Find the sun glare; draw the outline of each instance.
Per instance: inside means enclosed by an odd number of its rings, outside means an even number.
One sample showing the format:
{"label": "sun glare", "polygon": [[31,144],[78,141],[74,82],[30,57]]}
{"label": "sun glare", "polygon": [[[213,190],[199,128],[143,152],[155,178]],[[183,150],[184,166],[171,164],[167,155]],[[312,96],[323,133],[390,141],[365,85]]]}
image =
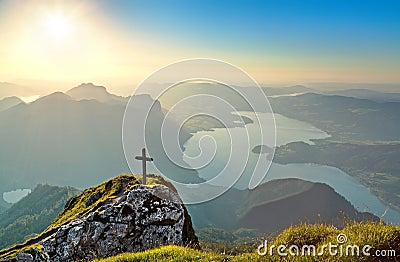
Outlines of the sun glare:
{"label": "sun glare", "polygon": [[67,17],[60,14],[52,14],[54,15],[50,15],[45,19],[44,24],[46,28],[48,33],[53,37],[58,38],[67,36],[71,29],[71,25],[70,22]]}

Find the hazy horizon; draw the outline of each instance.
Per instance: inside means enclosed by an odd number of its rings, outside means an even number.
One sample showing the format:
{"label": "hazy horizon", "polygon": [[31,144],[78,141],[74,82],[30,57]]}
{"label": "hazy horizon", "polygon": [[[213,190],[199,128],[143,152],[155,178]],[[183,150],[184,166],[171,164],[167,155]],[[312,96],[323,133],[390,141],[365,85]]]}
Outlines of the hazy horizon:
{"label": "hazy horizon", "polygon": [[[278,86],[305,85],[309,83],[365,83],[400,84],[400,53],[398,49],[400,42],[398,13],[400,5],[392,1],[369,1],[357,2],[273,1],[248,3],[241,1],[230,4],[224,1],[213,2],[145,1],[120,1],[116,4],[108,1],[54,1],[50,2],[37,1],[5,0],[0,2],[0,51],[2,62],[0,66],[0,82],[8,82],[34,89],[38,94],[49,93],[57,90],[64,91],[85,82],[106,86],[110,92],[126,96],[130,94],[135,86],[156,70],[180,60],[202,57],[222,60],[242,68],[263,86]],[[387,90],[377,89],[377,91],[400,90],[398,86]]]}
{"label": "hazy horizon", "polygon": [[[20,98],[26,102],[35,101],[38,97],[42,97],[57,92],[61,92],[65,93],[69,90],[82,84],[90,83],[96,86],[104,86],[109,93],[120,96],[126,97],[133,94],[137,86],[133,85],[128,85],[124,88],[112,86],[108,86],[100,83],[94,82],[68,83],[69,84],[54,85],[35,87],[35,85],[30,86],[17,84],[17,82],[12,83],[0,81],[0,89],[5,85],[11,85],[18,89],[15,93],[9,92],[1,92],[4,90],[0,90],[0,100],[8,97],[15,96]],[[362,89],[386,93],[400,93],[400,84],[390,83],[346,83],[328,82],[326,83],[311,83],[289,84],[260,84],[260,86],[268,88],[287,88],[295,86],[301,86],[323,92],[349,90]]]}

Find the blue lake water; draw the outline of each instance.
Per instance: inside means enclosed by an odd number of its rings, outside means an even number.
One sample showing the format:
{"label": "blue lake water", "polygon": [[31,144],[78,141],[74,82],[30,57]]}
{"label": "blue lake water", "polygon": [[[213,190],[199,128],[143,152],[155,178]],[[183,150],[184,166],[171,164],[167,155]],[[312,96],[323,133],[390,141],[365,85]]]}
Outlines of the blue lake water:
{"label": "blue lake water", "polygon": [[[254,168],[255,164],[259,158],[259,154],[245,151],[247,141],[250,145],[250,150],[259,144],[258,140],[239,141],[239,147],[243,148],[243,154],[235,154],[231,152],[231,139],[235,139],[236,134],[239,133],[241,127],[235,127],[228,130],[223,128],[217,128],[212,131],[203,131],[195,133],[184,145],[186,157],[183,159],[191,166],[199,166],[199,163],[205,161],[201,157],[195,158],[191,158],[194,156],[199,156],[201,151],[207,158],[208,151],[214,154],[211,162],[202,168],[198,169],[198,173],[203,179],[210,180],[223,170],[226,169],[233,174],[242,171],[240,164],[244,162],[240,157],[248,157],[246,162],[247,164],[241,177],[235,185],[236,188],[243,189],[247,188],[251,177],[254,176]],[[297,178],[308,181],[324,183],[330,186],[338,193],[344,197],[359,211],[368,211],[380,217],[384,214],[383,219],[386,222],[390,222],[400,224],[400,213],[392,209],[386,207],[377,197],[370,192],[369,188],[362,185],[354,178],[342,171],[334,167],[311,164],[293,164],[281,165],[273,162],[268,172],[262,181],[264,183],[274,179]],[[276,145],[281,145],[296,141],[301,141],[312,144],[311,139],[322,139],[328,137],[326,133],[307,123],[275,114],[277,137]],[[257,129],[249,123],[246,127],[250,137]],[[257,113],[257,117],[262,118],[271,116],[263,113]],[[216,180],[215,185],[224,186],[224,181]],[[271,130],[272,126],[267,126],[264,130]],[[252,117],[248,114],[241,112],[242,115]],[[208,149],[216,146],[216,150]],[[267,146],[273,147],[275,145],[267,144]],[[228,160],[230,164],[226,166]]]}
{"label": "blue lake water", "polygon": [[383,220],[385,221],[400,224],[400,213],[392,209],[388,209],[376,196],[372,194],[368,188],[360,184],[357,180],[341,170],[335,167],[312,164],[292,164],[282,165],[273,163],[264,181],[265,182],[276,179],[289,178],[297,178],[313,182],[325,183],[331,187],[338,193],[347,199],[357,210],[371,212],[380,218],[384,213]]}

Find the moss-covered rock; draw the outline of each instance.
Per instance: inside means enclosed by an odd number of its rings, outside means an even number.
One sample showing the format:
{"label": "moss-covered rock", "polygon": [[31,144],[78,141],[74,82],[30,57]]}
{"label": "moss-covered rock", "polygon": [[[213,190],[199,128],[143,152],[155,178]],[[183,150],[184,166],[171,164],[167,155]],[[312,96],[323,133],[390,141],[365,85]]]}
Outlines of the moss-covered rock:
{"label": "moss-covered rock", "polygon": [[[39,236],[27,241],[25,244],[1,251],[0,257],[9,261],[25,261],[31,257],[40,258],[44,261],[66,261],[87,260],[115,255],[125,252],[130,252],[146,250],[160,246],[169,245],[181,245],[199,248],[198,240],[193,231],[191,219],[185,207],[182,203],[174,187],[160,176],[150,175],[147,185],[141,185],[135,175],[123,175],[86,190],[81,194],[70,199],[64,209],[48,228]],[[32,248],[39,246],[42,248]]]}

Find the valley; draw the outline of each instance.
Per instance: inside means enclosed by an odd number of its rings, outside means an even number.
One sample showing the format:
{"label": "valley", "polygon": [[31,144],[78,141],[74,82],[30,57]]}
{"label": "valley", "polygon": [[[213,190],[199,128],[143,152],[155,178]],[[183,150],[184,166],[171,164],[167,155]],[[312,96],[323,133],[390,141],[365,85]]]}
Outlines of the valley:
{"label": "valley", "polygon": [[[16,104],[0,112],[0,133],[5,142],[0,152],[1,176],[0,191],[5,192],[20,188],[33,188],[42,181],[59,186],[73,186],[81,189],[105,180],[113,175],[129,172],[119,138],[126,99],[108,93],[106,88],[83,83],[66,94],[56,93],[41,98],[29,104],[14,102]],[[276,116],[278,137],[273,166],[280,164],[315,164],[336,167],[354,177],[393,209],[400,210],[397,184],[399,147],[396,143],[398,126],[391,121],[398,116],[389,112],[398,107],[396,103],[382,103],[352,98],[314,94],[293,95],[270,98]],[[223,195],[209,202],[188,206],[196,232],[222,230],[228,233],[243,229],[250,230],[250,236],[255,237],[262,233],[277,234],[292,224],[326,222],[342,228],[347,220],[364,221],[379,221],[381,213],[374,215],[354,206],[353,202],[339,194],[335,188],[316,182],[309,182],[288,177],[291,171],[289,167],[278,169],[282,176],[269,175],[262,185],[253,190],[247,190],[246,179],[241,180]],[[156,131],[163,116],[162,102],[152,111],[149,123],[154,128],[147,134],[150,138],[151,153],[169,176],[180,181],[202,181],[208,177],[203,174],[217,172],[211,169],[188,173],[169,164],[166,157],[158,152],[160,133]],[[198,117],[186,122],[180,134],[180,145],[185,150],[199,137],[207,133],[217,135],[222,126],[219,122],[207,117]],[[231,101],[238,106],[239,112],[248,130],[252,130],[253,120],[244,104],[231,96]],[[27,228],[24,232],[18,233],[3,245],[19,242],[31,234],[38,233],[37,229]],[[227,128],[237,128],[238,115],[229,113]],[[302,211],[295,208],[310,201],[317,196],[318,204]],[[269,152],[251,150],[261,145],[253,142],[250,147],[250,156],[264,155]],[[0,205],[6,219],[14,207],[5,202]],[[55,212],[43,219],[43,226],[55,217],[58,209],[50,208]],[[143,105],[153,101],[150,96],[140,95]],[[8,227],[6,232],[16,232],[11,222]],[[13,206],[21,205],[29,199],[29,195]],[[394,129],[387,133],[382,133],[382,127]],[[371,118],[382,121],[377,127]],[[387,118],[379,119],[378,114],[386,114]],[[268,210],[278,210],[272,216]],[[59,199],[57,206],[67,200]],[[24,221],[30,221],[28,212]],[[140,171],[139,166],[134,166],[136,171]],[[42,219],[44,212],[37,216]],[[296,87],[296,91],[301,91],[301,87]],[[203,85],[201,91],[208,89]],[[154,170],[150,164],[150,173]],[[19,137],[26,137],[20,142]],[[265,219],[258,219],[264,215]]]}

